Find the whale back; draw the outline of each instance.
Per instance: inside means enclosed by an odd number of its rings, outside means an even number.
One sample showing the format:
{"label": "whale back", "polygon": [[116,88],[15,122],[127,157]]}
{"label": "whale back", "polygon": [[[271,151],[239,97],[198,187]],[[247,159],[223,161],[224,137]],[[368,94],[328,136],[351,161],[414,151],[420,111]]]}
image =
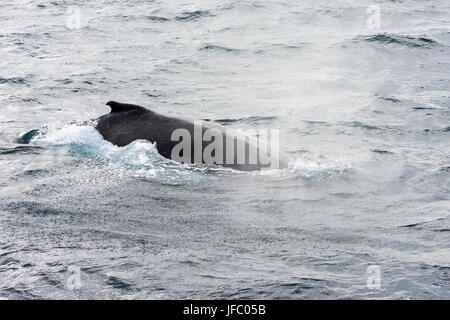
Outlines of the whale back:
{"label": "whale back", "polygon": [[[136,140],[143,139],[155,143],[158,151],[162,156],[171,159],[172,157],[172,152],[179,141],[172,140],[172,134],[178,129],[182,129],[187,130],[191,137],[195,138],[195,126],[194,122],[184,119],[170,117],[162,115],[140,106],[131,104],[126,104],[113,101],[110,101],[106,104],[111,108],[111,112],[102,116],[97,119],[96,129],[102,135],[104,139],[120,147],[125,146]],[[251,164],[239,164],[237,158],[237,147],[235,144],[233,153],[234,163],[224,163],[220,165],[233,168],[240,170],[258,170],[267,166],[261,163]],[[234,139],[233,135],[228,136],[228,131],[226,127],[208,122],[201,126],[201,136],[202,138],[206,131],[211,129],[223,135],[223,142],[227,139]],[[239,139],[244,142],[245,146],[246,158],[248,158],[249,146],[258,146],[258,142],[254,143],[250,139]],[[280,152],[278,159],[281,167],[286,167],[287,163]],[[210,142],[202,139],[201,146],[203,152]],[[192,138],[190,151],[194,152],[196,146]],[[223,145],[223,154],[227,155],[226,142]],[[191,157],[191,163],[195,163],[195,158],[192,152]]]}

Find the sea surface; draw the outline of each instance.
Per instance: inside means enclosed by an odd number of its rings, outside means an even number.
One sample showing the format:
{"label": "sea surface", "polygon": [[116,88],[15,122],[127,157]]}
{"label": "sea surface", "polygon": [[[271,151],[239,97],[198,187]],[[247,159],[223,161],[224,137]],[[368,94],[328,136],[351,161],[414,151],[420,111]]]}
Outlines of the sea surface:
{"label": "sea surface", "polygon": [[[450,6],[449,0],[361,1],[284,0],[156,1],[132,0],[58,1],[1,0],[0,9],[0,299],[450,299]],[[141,140],[121,148],[104,141],[89,121],[109,111],[108,100],[139,104],[165,115],[205,119],[236,129],[279,129],[281,149],[291,158],[288,169],[244,172],[174,164],[161,157],[153,144]]]}

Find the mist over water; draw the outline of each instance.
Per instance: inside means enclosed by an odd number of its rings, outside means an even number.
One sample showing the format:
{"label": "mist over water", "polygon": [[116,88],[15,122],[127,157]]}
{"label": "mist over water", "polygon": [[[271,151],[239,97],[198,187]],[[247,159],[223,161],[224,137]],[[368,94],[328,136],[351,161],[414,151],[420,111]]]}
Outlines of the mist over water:
{"label": "mist over water", "polygon": [[[15,1],[1,1],[0,10],[0,298],[104,298],[141,299],[192,298],[289,299],[377,299],[449,299],[450,282],[450,110],[450,5],[448,1],[148,1]],[[109,111],[108,100],[138,104],[165,115],[209,120],[237,130],[280,128],[280,148],[292,158],[287,169],[244,172],[202,165],[179,165],[160,156],[153,144],[140,140],[121,148],[103,140],[90,121]],[[369,265],[380,270],[380,288],[367,287]],[[380,9],[380,29],[367,22],[373,13],[371,5]]]}

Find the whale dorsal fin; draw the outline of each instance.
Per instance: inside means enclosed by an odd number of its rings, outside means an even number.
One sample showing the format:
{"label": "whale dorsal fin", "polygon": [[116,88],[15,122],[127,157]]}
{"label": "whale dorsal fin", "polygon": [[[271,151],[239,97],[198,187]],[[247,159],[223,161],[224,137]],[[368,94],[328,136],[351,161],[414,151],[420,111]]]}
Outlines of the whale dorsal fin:
{"label": "whale dorsal fin", "polygon": [[110,106],[111,110],[112,113],[116,113],[134,110],[144,110],[146,109],[142,107],[137,105],[120,103],[115,101],[110,101],[105,104],[109,106]]}

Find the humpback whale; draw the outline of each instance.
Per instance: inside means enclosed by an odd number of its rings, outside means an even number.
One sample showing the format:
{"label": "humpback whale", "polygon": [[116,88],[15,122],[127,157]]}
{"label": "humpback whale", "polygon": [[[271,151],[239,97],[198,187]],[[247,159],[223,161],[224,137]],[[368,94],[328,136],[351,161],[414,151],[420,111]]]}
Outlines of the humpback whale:
{"label": "humpback whale", "polygon": [[191,121],[162,115],[138,105],[121,103],[110,100],[107,104],[111,109],[110,113],[100,116],[97,120],[95,127],[104,139],[120,147],[125,146],[136,140],[143,139],[156,144],[157,151],[164,157],[183,163],[204,163],[218,165],[235,169],[248,171],[266,168],[283,168],[287,166],[286,156],[273,147],[278,141],[271,144],[271,148],[267,151],[267,145],[253,138],[239,136],[232,133],[225,127],[206,121]]}

